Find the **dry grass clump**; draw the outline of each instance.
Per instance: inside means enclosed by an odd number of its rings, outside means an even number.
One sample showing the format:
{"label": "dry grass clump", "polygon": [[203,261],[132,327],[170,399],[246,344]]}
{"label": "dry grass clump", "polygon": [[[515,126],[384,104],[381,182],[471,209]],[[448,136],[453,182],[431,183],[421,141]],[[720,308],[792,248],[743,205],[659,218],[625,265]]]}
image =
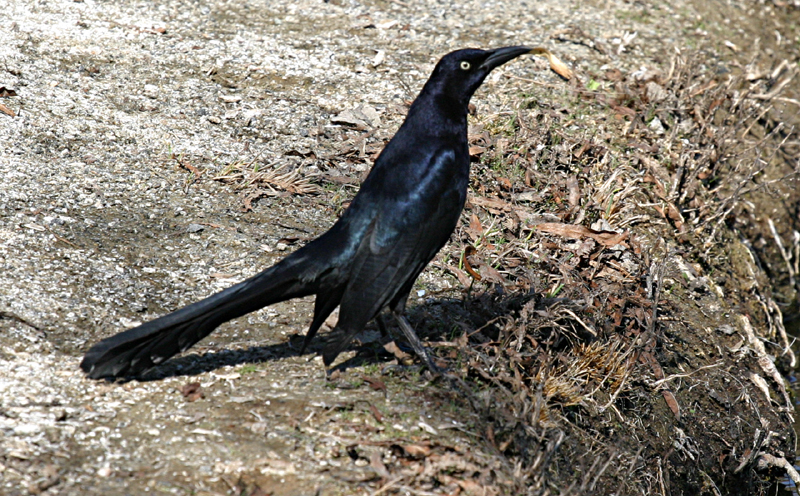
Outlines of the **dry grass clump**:
{"label": "dry grass clump", "polygon": [[277,196],[291,194],[315,194],[321,192],[321,188],[312,182],[312,178],[303,175],[298,167],[286,162],[281,165],[277,162],[261,167],[252,163],[248,164],[237,162],[228,166],[213,179],[236,184],[236,188],[242,192],[244,210],[251,210],[253,201],[266,196]]}
{"label": "dry grass clump", "polygon": [[[582,405],[587,407],[591,403],[594,407],[602,409],[613,406],[613,402],[624,389],[631,370],[631,349],[625,349],[621,341],[597,342],[578,345],[568,356],[560,357],[559,363],[546,368],[540,367],[530,379],[532,384],[542,384],[542,390],[545,400],[551,404],[566,406]],[[605,396],[598,402],[598,394]]]}

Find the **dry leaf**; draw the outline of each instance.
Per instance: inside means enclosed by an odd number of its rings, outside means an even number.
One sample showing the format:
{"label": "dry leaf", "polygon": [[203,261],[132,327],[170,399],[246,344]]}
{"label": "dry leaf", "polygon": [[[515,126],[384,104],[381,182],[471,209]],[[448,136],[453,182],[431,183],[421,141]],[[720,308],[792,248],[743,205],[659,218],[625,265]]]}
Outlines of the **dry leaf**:
{"label": "dry leaf", "polygon": [[469,495],[477,495],[488,494],[486,487],[485,487],[474,481],[467,479],[455,479],[455,482]]}
{"label": "dry leaf", "polygon": [[480,281],[482,276],[474,270],[469,261],[468,258],[473,255],[477,253],[477,251],[472,245],[468,245],[465,249],[464,254],[462,258],[463,265],[465,269],[475,280]]}
{"label": "dry leaf", "polygon": [[676,398],[672,392],[666,389],[662,390],[662,394],[666,402],[675,415],[676,419],[680,420],[681,417],[680,408]]}
{"label": "dry leaf", "polygon": [[469,229],[474,232],[478,237],[483,233],[483,229],[480,221],[478,217],[473,213],[471,217],[470,222]]}
{"label": "dry leaf", "polygon": [[325,181],[330,182],[336,184],[359,184],[361,179],[342,175],[335,175],[327,174],[322,176]]}
{"label": "dry leaf", "polygon": [[186,384],[179,389],[181,393],[187,401],[192,402],[205,397],[203,389],[198,381]]}
{"label": "dry leaf", "polygon": [[528,53],[532,53],[535,55],[542,55],[548,58],[551,70],[552,70],[565,79],[569,80],[573,77],[573,73],[571,69],[558,58],[545,48],[538,47],[533,49]]}
{"label": "dry leaf", "polygon": [[186,160],[180,160],[178,165],[188,170],[194,174],[196,178],[198,178],[202,175],[204,171],[202,171],[197,168],[191,164]]}
{"label": "dry leaf", "polygon": [[410,358],[410,355],[402,351],[397,345],[394,341],[384,344],[384,349],[393,355],[398,359],[398,361],[402,362]]}
{"label": "dry leaf", "polygon": [[725,40],[724,42],[725,46],[735,52],[739,52],[740,50],[738,46],[732,42]]}
{"label": "dry leaf", "polygon": [[453,274],[464,287],[469,287],[472,281],[466,272],[458,268],[451,265],[445,265],[444,267]]}
{"label": "dry leaf", "polygon": [[370,410],[377,422],[382,423],[384,418],[382,414],[374,405],[370,404],[368,404]]}
{"label": "dry leaf", "polygon": [[482,261],[480,261],[479,264],[482,275],[483,280],[487,282],[499,284],[504,287],[506,286],[506,282],[502,275],[495,269],[489,265]]}
{"label": "dry leaf", "polygon": [[710,80],[710,81],[694,91],[690,94],[690,98],[693,98],[715,87],[718,83],[716,80]]}
{"label": "dry leaf", "polygon": [[605,78],[610,81],[614,82],[618,82],[623,80],[624,76],[622,72],[618,69],[614,68],[615,69],[610,69],[605,72]]}
{"label": "dry leaf", "polygon": [[[625,279],[619,271],[607,266],[603,266],[601,270],[594,277],[609,279],[613,281],[622,281]],[[619,325],[618,321],[615,325]],[[619,320],[621,321],[621,316]]]}
{"label": "dry leaf", "polygon": [[296,243],[301,240],[305,239],[307,238],[293,237],[283,237],[278,240],[276,244],[278,243],[282,243],[288,245],[292,245]]}
{"label": "dry leaf", "polygon": [[594,249],[596,243],[593,239],[589,238],[582,241],[578,247],[574,251],[576,255],[583,257],[589,255]]}
{"label": "dry leaf", "polygon": [[412,444],[402,446],[403,450],[410,456],[415,458],[419,458],[428,456],[431,452],[430,447],[421,445],[416,445]]}
{"label": "dry leaf", "polygon": [[370,465],[376,473],[376,474],[385,479],[389,479],[390,474],[385,465],[382,461],[381,455],[379,451],[373,451],[370,456]]}
{"label": "dry leaf", "polygon": [[15,112],[5,105],[1,103],[0,104],[0,112],[2,112],[12,117],[16,116]]}
{"label": "dry leaf", "polygon": [[569,192],[568,201],[570,206],[574,208],[580,206],[580,198],[581,196],[579,184],[577,178],[574,176],[570,176],[567,180],[566,184]]}
{"label": "dry leaf", "polygon": [[[650,351],[641,353],[640,360],[650,365],[651,368],[656,379],[659,381],[663,380],[665,377],[663,370],[660,365]],[[680,419],[681,415],[680,411],[680,407],[674,394],[667,388],[661,390],[663,396],[668,406],[673,412],[677,419]]]}
{"label": "dry leaf", "polygon": [[682,216],[677,208],[671,203],[667,203],[665,207],[654,205],[653,208],[666,219],[671,220],[677,229],[680,229],[684,224]]}
{"label": "dry leaf", "polygon": [[507,202],[497,198],[479,197],[477,196],[470,199],[470,202],[474,205],[489,209],[494,209],[499,210],[504,212],[508,212],[512,211],[512,205]]}
{"label": "dry leaf", "polygon": [[485,152],[486,148],[477,145],[473,145],[469,147],[469,155],[473,157],[478,156]]}
{"label": "dry leaf", "polygon": [[625,117],[635,118],[636,112],[634,110],[624,106],[611,105],[616,114],[615,117],[619,120]]}
{"label": "dry leaf", "polygon": [[371,389],[378,391],[382,391],[386,392],[387,388],[384,382],[383,382],[378,379],[371,378],[367,376],[362,374],[361,377],[367,383]]}
{"label": "dry leaf", "polygon": [[211,277],[217,279],[228,279],[236,277],[236,274],[235,274],[215,272],[208,275]]}
{"label": "dry leaf", "polygon": [[537,230],[572,239],[581,239],[587,237],[593,239],[604,246],[609,247],[621,244],[627,247],[623,240],[627,239],[629,233],[626,231],[619,233],[612,231],[599,231],[591,229],[581,225],[574,225],[559,223],[541,223],[535,226]]}

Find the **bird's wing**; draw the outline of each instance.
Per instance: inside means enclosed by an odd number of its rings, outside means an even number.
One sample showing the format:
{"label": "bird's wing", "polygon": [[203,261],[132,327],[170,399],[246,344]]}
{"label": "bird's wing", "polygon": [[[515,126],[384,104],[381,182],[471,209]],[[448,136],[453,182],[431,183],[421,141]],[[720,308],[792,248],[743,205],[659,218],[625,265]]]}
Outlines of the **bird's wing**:
{"label": "bird's wing", "polygon": [[339,327],[347,331],[358,332],[410,282],[414,280],[445,243],[454,229],[463,206],[467,181],[453,171],[460,170],[456,154],[450,149],[445,149],[431,158],[424,176],[415,187],[385,204],[377,214],[355,257],[348,284],[341,302]]}

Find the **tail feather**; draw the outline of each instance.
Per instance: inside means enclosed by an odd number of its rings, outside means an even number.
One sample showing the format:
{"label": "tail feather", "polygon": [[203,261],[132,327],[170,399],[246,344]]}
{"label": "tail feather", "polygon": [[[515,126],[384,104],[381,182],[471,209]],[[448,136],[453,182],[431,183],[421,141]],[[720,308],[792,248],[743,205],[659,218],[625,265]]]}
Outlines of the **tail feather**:
{"label": "tail feather", "polygon": [[360,330],[346,330],[339,328],[334,333],[329,339],[322,351],[323,362],[326,367],[330,366],[339,354],[343,352]]}
{"label": "tail feather", "polygon": [[80,367],[92,378],[137,376],[159,363],[188,348],[208,335],[222,323],[274,303],[315,293],[316,289],[314,278],[310,278],[287,260],[245,281],[193,304],[132,329],[108,338],[98,343],[87,352]]}
{"label": "tail feather", "polygon": [[338,306],[345,288],[341,286],[327,291],[322,291],[318,293],[315,302],[314,317],[305,336],[301,349],[301,353],[304,353],[306,349],[310,344],[317,332],[336,307]]}

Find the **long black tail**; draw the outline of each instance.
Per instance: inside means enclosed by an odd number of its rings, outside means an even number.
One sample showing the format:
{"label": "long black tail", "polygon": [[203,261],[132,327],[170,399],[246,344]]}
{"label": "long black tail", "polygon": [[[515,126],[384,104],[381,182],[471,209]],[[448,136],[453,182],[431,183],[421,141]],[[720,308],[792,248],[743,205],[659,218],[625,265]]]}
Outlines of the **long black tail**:
{"label": "long black tail", "polygon": [[317,290],[317,279],[299,259],[291,256],[274,266],[245,281],[193,304],[132,329],[105,339],[93,346],[86,354],[80,366],[92,378],[137,376],[159,363],[188,348],[208,335],[220,324],[271,304],[293,298],[314,294]]}

